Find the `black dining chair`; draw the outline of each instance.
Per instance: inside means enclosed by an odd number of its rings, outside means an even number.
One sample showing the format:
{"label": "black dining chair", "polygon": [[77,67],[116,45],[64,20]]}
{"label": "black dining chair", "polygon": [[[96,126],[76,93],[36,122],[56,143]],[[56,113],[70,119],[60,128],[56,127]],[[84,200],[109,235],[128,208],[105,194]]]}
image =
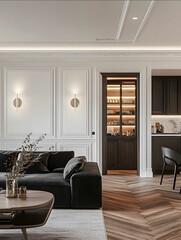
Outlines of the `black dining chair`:
{"label": "black dining chair", "polygon": [[174,168],[174,174],[173,189],[174,191],[175,187],[177,174],[178,169],[181,165],[181,154],[180,154],[174,150],[170,149],[171,148],[162,147],[162,151],[163,163],[162,173],[160,182],[160,186],[162,184],[163,178],[165,167],[167,165],[173,166]]}

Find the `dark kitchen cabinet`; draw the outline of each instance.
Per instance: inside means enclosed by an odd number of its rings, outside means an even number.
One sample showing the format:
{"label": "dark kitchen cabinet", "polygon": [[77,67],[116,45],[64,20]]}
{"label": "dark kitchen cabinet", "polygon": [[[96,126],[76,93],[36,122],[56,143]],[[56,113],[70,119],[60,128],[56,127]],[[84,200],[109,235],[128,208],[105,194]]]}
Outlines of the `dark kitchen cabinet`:
{"label": "dark kitchen cabinet", "polygon": [[165,83],[163,78],[159,77],[153,77],[152,80],[152,114],[157,115],[164,115],[165,113]]}
{"label": "dark kitchen cabinet", "polygon": [[181,77],[177,76],[153,76],[152,79],[152,114],[155,115],[174,115],[181,114]]}
{"label": "dark kitchen cabinet", "polygon": [[178,114],[181,115],[181,77],[180,80],[178,82]]}
{"label": "dark kitchen cabinet", "polygon": [[174,78],[171,78],[167,79],[166,84],[167,84],[166,89],[166,113],[169,115],[173,115],[177,114],[178,106],[178,90],[177,92],[178,86],[178,80],[173,77]]}
{"label": "dark kitchen cabinet", "polygon": [[[168,147],[176,151],[180,152],[180,137],[174,136],[168,137],[170,136],[153,136],[152,139],[152,167],[153,173],[161,173],[163,164],[162,153],[161,147]],[[173,167],[169,166],[166,166],[165,171],[165,172],[169,172],[167,173],[173,172]]]}

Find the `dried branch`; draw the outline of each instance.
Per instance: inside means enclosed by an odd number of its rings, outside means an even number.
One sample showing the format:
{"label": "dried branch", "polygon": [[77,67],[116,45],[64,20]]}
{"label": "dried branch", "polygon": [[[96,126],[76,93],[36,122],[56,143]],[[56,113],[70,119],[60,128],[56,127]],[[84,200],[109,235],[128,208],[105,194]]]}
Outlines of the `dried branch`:
{"label": "dried branch", "polygon": [[7,172],[6,176],[9,178],[15,178],[21,176],[23,176],[27,169],[35,163],[36,161],[33,160],[33,152],[37,150],[38,149],[38,145],[46,136],[46,134],[44,134],[37,139],[32,143],[31,144],[31,139],[32,133],[29,133],[23,141],[21,147],[17,149],[18,152],[14,155],[10,156],[8,160],[5,165],[6,165]]}

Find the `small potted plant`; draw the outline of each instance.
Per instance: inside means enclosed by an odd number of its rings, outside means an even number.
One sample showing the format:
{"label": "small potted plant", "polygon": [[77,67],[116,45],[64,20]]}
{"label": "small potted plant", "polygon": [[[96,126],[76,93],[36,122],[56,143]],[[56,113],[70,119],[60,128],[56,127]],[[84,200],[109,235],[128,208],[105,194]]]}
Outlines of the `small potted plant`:
{"label": "small potted plant", "polygon": [[31,142],[31,137],[32,133],[29,133],[26,137],[22,143],[21,147],[17,149],[17,153],[15,155],[11,155],[9,160],[6,163],[7,172],[6,177],[6,197],[10,198],[14,198],[17,197],[18,193],[18,177],[22,177],[25,173],[28,168],[33,165],[36,161],[32,161],[33,159],[33,154],[38,148],[38,144],[45,138],[46,134],[44,134],[37,139],[33,142]]}

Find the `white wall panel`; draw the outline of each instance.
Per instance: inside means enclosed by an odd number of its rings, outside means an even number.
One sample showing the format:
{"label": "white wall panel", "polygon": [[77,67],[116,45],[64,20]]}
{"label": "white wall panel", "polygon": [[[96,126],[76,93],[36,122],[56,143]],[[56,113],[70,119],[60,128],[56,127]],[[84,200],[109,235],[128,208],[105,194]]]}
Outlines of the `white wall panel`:
{"label": "white wall panel", "polygon": [[[17,137],[23,136],[32,131],[34,136],[39,135],[46,132],[48,136],[53,137],[54,135],[54,69],[5,69],[4,88],[4,113],[5,111],[4,122],[5,131],[4,133],[5,137]],[[13,105],[13,101],[16,96],[17,92],[22,100],[22,106],[17,110]]]}
{"label": "white wall panel", "polygon": [[74,151],[76,157],[77,156],[86,156],[87,160],[88,161],[92,161],[91,156],[92,155],[91,152],[92,148],[91,145],[92,147],[91,143],[87,144],[83,144],[84,143],[80,144],[61,144],[61,147],[63,151]]}
{"label": "white wall panel", "polygon": [[[61,78],[62,83],[60,88],[60,92],[62,89],[62,94],[60,98],[60,102],[62,98],[62,117],[61,115],[62,121],[61,132],[61,136],[87,136],[90,134],[89,129],[89,125],[90,121],[89,116],[89,104],[91,104],[89,101],[89,97],[91,93],[91,89],[89,89],[89,70],[87,69],[66,69],[62,70],[62,80]],[[80,104],[75,110],[70,104],[70,102],[73,97],[74,99],[75,93],[80,102]]]}
{"label": "white wall panel", "polygon": [[[6,143],[3,145],[5,146],[0,149],[7,150],[14,150],[12,151],[19,149],[17,148],[21,147],[21,143],[20,142],[18,143]],[[54,148],[53,152],[55,149],[56,151],[56,144],[51,144],[53,143],[47,144],[47,143],[45,144],[41,143],[43,144],[39,144],[37,151],[49,151],[49,149],[52,145]]]}

